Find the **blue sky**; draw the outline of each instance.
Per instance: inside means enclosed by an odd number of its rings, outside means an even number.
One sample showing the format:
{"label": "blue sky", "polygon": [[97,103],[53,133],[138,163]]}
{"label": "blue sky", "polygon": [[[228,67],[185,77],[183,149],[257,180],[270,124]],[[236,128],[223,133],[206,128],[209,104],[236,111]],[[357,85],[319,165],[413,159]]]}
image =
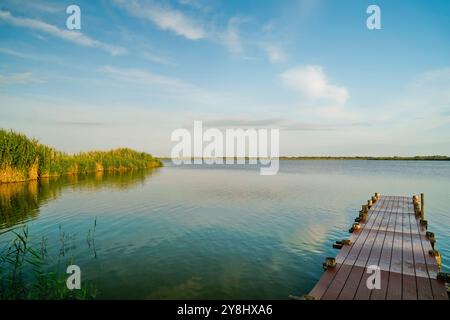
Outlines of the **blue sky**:
{"label": "blue sky", "polygon": [[[194,120],[201,120],[207,125],[223,128],[237,126],[279,128],[281,155],[387,155],[450,154],[450,1],[334,1],[316,0],[269,1],[167,0],[139,1],[135,0],[87,1],[26,1],[1,0],[0,5],[0,127],[21,131],[57,148],[70,152],[126,146],[160,155],[170,155],[170,132],[181,127],[191,129]],[[81,31],[66,30],[66,7],[74,3],[81,7]],[[370,3],[381,7],[382,30],[368,30],[366,9]]]}

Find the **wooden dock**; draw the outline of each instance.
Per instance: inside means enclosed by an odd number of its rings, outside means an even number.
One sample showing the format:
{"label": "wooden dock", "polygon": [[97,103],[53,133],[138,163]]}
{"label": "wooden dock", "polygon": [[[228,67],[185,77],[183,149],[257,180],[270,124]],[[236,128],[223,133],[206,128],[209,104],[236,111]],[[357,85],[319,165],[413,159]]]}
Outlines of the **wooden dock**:
{"label": "wooden dock", "polygon": [[[427,223],[424,217],[423,194],[421,200],[416,196],[412,197],[396,196],[382,196],[377,193],[361,210],[359,216],[350,230],[351,236],[344,241],[339,241],[332,246],[340,250],[336,258],[328,258],[324,264],[324,274],[306,298],[319,300],[449,300],[444,280],[448,278],[448,274],[440,274],[440,254],[435,249],[435,237],[433,233],[427,231]],[[375,288],[369,289],[367,280],[374,272],[368,273],[368,266],[379,266],[380,273],[379,289]]]}

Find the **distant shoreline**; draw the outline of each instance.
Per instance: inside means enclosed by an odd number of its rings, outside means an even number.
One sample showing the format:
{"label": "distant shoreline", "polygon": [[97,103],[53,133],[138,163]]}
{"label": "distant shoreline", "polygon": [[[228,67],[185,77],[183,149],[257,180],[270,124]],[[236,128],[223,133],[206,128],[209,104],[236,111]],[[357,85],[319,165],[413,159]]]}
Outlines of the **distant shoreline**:
{"label": "distant shoreline", "polygon": [[450,157],[446,156],[423,156],[401,157],[396,156],[380,157],[358,156],[344,156],[340,157],[336,156],[302,156],[300,157],[280,157],[280,160],[379,160],[383,160],[406,161],[450,161]]}
{"label": "distant shoreline", "polygon": [[[361,160],[384,161],[450,161],[450,156],[443,156],[437,155],[435,156],[413,156],[409,157],[393,156],[376,157],[374,156],[283,156],[279,157],[279,160]],[[171,160],[171,157],[157,157],[161,160],[166,161]],[[250,158],[246,156],[245,160],[249,160]],[[236,157],[232,159],[243,159],[241,158],[236,158]],[[189,158],[180,158],[186,160]],[[227,158],[221,158],[225,160]],[[266,157],[261,159],[267,159]],[[220,159],[219,157],[215,159]],[[194,158],[191,158],[192,161]]]}

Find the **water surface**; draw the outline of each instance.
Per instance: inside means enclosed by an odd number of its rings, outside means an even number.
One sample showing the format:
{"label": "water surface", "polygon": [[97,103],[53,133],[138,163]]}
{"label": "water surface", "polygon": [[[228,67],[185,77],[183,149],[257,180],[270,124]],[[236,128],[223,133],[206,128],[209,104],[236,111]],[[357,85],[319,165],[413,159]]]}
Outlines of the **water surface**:
{"label": "water surface", "polygon": [[[289,294],[301,295],[308,293],[322,274],[321,264],[325,256],[333,256],[337,253],[330,247],[334,241],[348,237],[347,231],[362,204],[375,192],[393,195],[410,195],[422,192],[426,193],[426,215],[430,229],[436,233],[438,250],[443,254],[443,271],[449,271],[450,255],[450,214],[448,207],[450,196],[450,162],[416,161],[351,161],[292,160],[280,162],[280,174],[273,176],[260,176],[258,167],[248,165],[214,166],[205,165],[176,167],[167,162],[165,167],[151,171],[79,176],[25,183],[0,185],[0,231],[28,224],[31,238],[36,241],[46,236],[50,255],[71,257],[81,268],[83,280],[93,280],[100,292],[99,298],[153,299],[194,298],[205,299],[286,299]],[[5,244],[9,237],[4,234],[0,236],[0,244]]]}

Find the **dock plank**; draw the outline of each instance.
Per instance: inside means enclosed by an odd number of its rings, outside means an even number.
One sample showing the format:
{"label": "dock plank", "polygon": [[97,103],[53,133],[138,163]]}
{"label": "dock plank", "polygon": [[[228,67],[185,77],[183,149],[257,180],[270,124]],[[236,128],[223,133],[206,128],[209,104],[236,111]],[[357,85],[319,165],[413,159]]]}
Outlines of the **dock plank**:
{"label": "dock plank", "polygon": [[377,210],[378,206],[370,209],[369,212],[373,218],[370,222],[365,225],[363,225],[359,231],[356,231],[360,234],[344,262],[344,265],[340,268],[332,282],[325,293],[323,297],[324,300],[333,300],[337,299],[348,278],[353,266],[357,260],[360,253],[363,248],[365,242],[370,233],[372,226],[379,221],[379,210]]}
{"label": "dock plank", "polygon": [[[411,197],[399,196],[382,196],[369,210],[367,221],[361,224],[361,229],[353,233],[350,238],[352,242],[350,246],[344,246],[336,258],[337,263],[336,267],[325,271],[323,275],[309,295],[316,299],[333,300],[370,300],[398,300],[402,299],[407,300],[448,300],[445,284],[437,279],[439,269],[436,259],[428,252],[433,248],[426,236],[426,229],[420,223],[420,217],[416,217]],[[378,266],[380,270],[381,284],[381,289],[369,289],[366,282],[371,274],[366,272],[369,266]]]}
{"label": "dock plank", "polygon": [[396,217],[393,213],[394,200],[389,200],[389,205],[388,209],[390,210],[390,218],[385,233],[386,233],[384,241],[380,259],[379,266],[381,270],[381,289],[377,290],[373,290],[371,293],[370,299],[377,300],[383,300],[386,298],[389,279],[389,274],[391,258],[394,237],[396,222]]}
{"label": "dock plank", "polygon": [[410,221],[409,217],[410,215],[409,213],[406,199],[401,199],[402,205],[401,207],[403,220],[403,243],[402,276],[403,274],[402,282],[403,286],[402,297],[405,300],[417,300],[417,289],[415,273],[415,267],[412,244],[411,229]]}
{"label": "dock plank", "polygon": [[[370,257],[372,253],[373,248],[376,244],[376,239],[378,236],[378,232],[383,223],[386,223],[385,220],[390,214],[387,210],[380,210],[378,218],[376,223],[372,227],[368,236],[365,242],[361,252],[356,261],[349,279],[343,289],[340,295],[339,299],[347,300],[352,299],[363,299],[363,291],[360,291],[359,295],[356,297],[357,292],[360,285],[365,288],[369,291],[366,286],[366,281],[363,280],[369,276],[366,272],[366,268],[369,264],[368,263]],[[368,295],[370,294],[368,291]],[[378,258],[377,261],[378,264]]]}
{"label": "dock plank", "polygon": [[403,216],[401,213],[399,204],[400,200],[395,196],[393,211],[392,211],[396,218],[396,224],[394,234],[393,244],[391,258],[389,273],[388,287],[386,299],[391,300],[401,300],[402,296],[402,269],[403,265],[402,260],[403,256],[402,252],[403,248]]}
{"label": "dock plank", "polygon": [[[313,297],[316,299],[321,299],[324,294],[340,269],[341,268],[349,253],[351,251],[357,240],[361,236],[361,232],[351,233],[351,236],[348,238],[351,240],[351,244],[343,247],[336,258],[337,265],[334,269],[330,269],[324,272],[322,277],[309,294],[309,296]],[[365,226],[369,225],[373,223],[374,218],[371,214],[368,218],[366,222],[361,225]]]}
{"label": "dock plank", "polygon": [[[366,269],[370,266],[376,266],[380,267],[380,262],[387,233],[386,230],[388,227],[390,222],[393,217],[392,213],[389,209],[392,205],[392,200],[387,201],[385,216],[378,230],[377,236],[374,242],[370,256],[366,264]],[[364,273],[354,298],[356,300],[369,300],[371,297],[371,293],[375,290],[370,290],[367,286],[367,281],[371,275],[371,274],[366,271]],[[381,279],[382,284],[383,279]],[[380,289],[376,289],[379,291]]]}

